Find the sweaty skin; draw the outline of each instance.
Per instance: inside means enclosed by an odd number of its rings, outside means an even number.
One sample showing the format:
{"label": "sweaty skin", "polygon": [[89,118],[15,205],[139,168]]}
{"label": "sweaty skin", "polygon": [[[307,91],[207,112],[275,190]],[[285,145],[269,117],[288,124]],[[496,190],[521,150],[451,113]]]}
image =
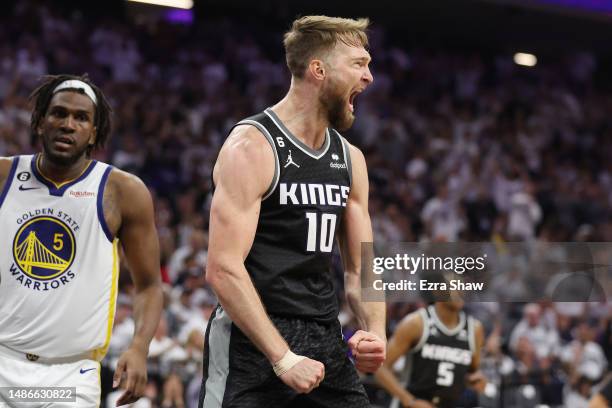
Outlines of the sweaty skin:
{"label": "sweaty skin", "polygon": [[[271,146],[259,131],[251,126],[237,126],[232,131],[221,150],[213,171],[213,176],[216,187],[211,204],[209,243],[206,278],[217,295],[220,303],[231,319],[269,360],[271,364],[278,362],[290,348],[269,318],[245,267],[244,262],[254,241],[262,198],[274,178],[275,158]],[[356,94],[363,91],[373,80],[369,67],[370,55],[363,47],[351,46],[339,42],[325,57],[326,61],[316,58],[310,61],[303,79],[293,78],[288,94],[271,108],[294,135],[309,147],[317,150],[323,143],[326,128],[330,126],[341,130],[349,128],[353,121],[353,99]],[[381,365],[385,355],[385,305],[362,302],[357,289],[360,270],[359,247],[363,241],[372,242],[369,216],[367,212],[367,173],[363,156],[357,149],[350,147],[356,162],[353,171],[354,187],[349,198],[344,222],[354,224],[340,233],[346,272],[347,282],[350,287],[349,302],[363,328],[350,339],[349,346],[355,354],[358,369],[371,373]],[[278,378],[298,393],[308,393],[324,379],[325,369],[321,362],[306,358]]]}
{"label": "sweaty skin", "polygon": [[355,364],[357,369],[363,372],[375,372],[384,361],[386,349],[385,313],[386,307],[384,302],[364,302],[361,297],[362,243],[368,243],[373,242],[373,235],[368,208],[369,184],[366,163],[363,153],[353,145],[349,145],[352,164],[352,186],[338,236],[339,246],[345,272],[345,291],[348,304],[363,330],[359,330],[349,339],[348,344],[355,358]]}
{"label": "sweaty skin", "polygon": [[[270,184],[274,173],[274,155],[271,147],[263,135],[253,126],[236,126],[221,150],[213,171],[213,176],[216,187],[212,202],[209,232],[210,239],[206,273],[206,278],[217,294],[220,303],[236,325],[244,332],[273,365],[280,360],[290,348],[269,318],[246,269],[244,263],[254,240],[262,198]],[[324,379],[324,368],[322,363],[306,357],[279,378],[298,393],[308,393]]]}

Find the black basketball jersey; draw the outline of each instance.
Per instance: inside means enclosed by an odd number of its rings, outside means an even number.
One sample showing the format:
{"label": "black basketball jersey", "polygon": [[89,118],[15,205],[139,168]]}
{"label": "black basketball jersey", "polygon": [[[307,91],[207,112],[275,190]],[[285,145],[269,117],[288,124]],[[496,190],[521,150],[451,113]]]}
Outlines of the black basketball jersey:
{"label": "black basketball jersey", "polygon": [[[457,326],[451,330],[442,323],[436,314],[434,304],[420,310],[424,326],[423,333],[417,345],[407,353],[404,369],[401,376],[401,380],[409,391],[417,398],[432,402],[436,407],[445,408],[456,408],[456,404],[465,387],[466,375],[470,367],[475,346],[474,321],[472,317],[466,316],[465,312],[460,312],[460,320]],[[398,401],[394,400],[392,407],[398,406]]]}
{"label": "black basketball jersey", "polygon": [[245,261],[245,265],[268,313],[327,322],[337,319],[338,308],[331,268],[332,251],[335,238],[349,195],[351,183],[351,172],[350,157],[347,142],[333,129],[326,129],[325,141],[320,150],[314,150],[303,143],[289,131],[271,109],[241,121],[237,125],[253,125],[265,136],[272,147],[276,159],[274,179],[262,200],[257,228],[252,247]]}

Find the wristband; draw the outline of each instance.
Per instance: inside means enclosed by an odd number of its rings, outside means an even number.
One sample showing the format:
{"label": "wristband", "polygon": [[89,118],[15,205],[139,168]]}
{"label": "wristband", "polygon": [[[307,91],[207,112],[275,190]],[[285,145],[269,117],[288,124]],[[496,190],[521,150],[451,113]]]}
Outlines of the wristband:
{"label": "wristband", "polygon": [[285,373],[298,363],[307,357],[297,355],[290,350],[288,350],[282,358],[277,362],[273,364],[273,369],[276,375],[279,377]]}

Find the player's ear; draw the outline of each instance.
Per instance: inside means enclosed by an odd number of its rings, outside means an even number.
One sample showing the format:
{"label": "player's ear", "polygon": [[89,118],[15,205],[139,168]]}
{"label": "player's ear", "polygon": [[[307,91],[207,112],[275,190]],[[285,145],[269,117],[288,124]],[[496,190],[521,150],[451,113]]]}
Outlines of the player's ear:
{"label": "player's ear", "polygon": [[325,64],[322,60],[318,59],[314,59],[309,62],[308,70],[313,77],[314,78],[321,81],[325,78],[326,74]]}

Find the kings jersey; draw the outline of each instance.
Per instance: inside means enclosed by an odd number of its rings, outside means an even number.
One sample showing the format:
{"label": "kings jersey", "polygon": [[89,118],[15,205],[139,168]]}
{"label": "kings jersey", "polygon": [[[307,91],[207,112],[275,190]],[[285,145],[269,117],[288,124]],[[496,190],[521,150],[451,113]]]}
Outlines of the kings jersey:
{"label": "kings jersey", "polygon": [[[474,319],[461,311],[458,325],[454,328],[450,329],[443,324],[436,313],[434,304],[419,311],[423,320],[423,333],[418,344],[407,353],[403,372],[401,376],[401,381],[416,398],[432,402],[436,407],[445,408],[454,408],[465,387],[466,375],[470,368],[475,347]],[[392,403],[393,408],[400,406],[396,398]]]}
{"label": "kings jersey", "polygon": [[349,196],[351,185],[351,164],[347,142],[333,129],[326,129],[324,142],[318,151],[303,143],[289,131],[270,108],[263,112],[237,123],[256,127],[266,138],[272,147],[276,161],[274,178],[263,198],[256,232],[251,249],[245,261],[245,265],[268,313],[272,314],[330,322],[338,317],[338,307],[331,269],[332,253],[335,238]]}

